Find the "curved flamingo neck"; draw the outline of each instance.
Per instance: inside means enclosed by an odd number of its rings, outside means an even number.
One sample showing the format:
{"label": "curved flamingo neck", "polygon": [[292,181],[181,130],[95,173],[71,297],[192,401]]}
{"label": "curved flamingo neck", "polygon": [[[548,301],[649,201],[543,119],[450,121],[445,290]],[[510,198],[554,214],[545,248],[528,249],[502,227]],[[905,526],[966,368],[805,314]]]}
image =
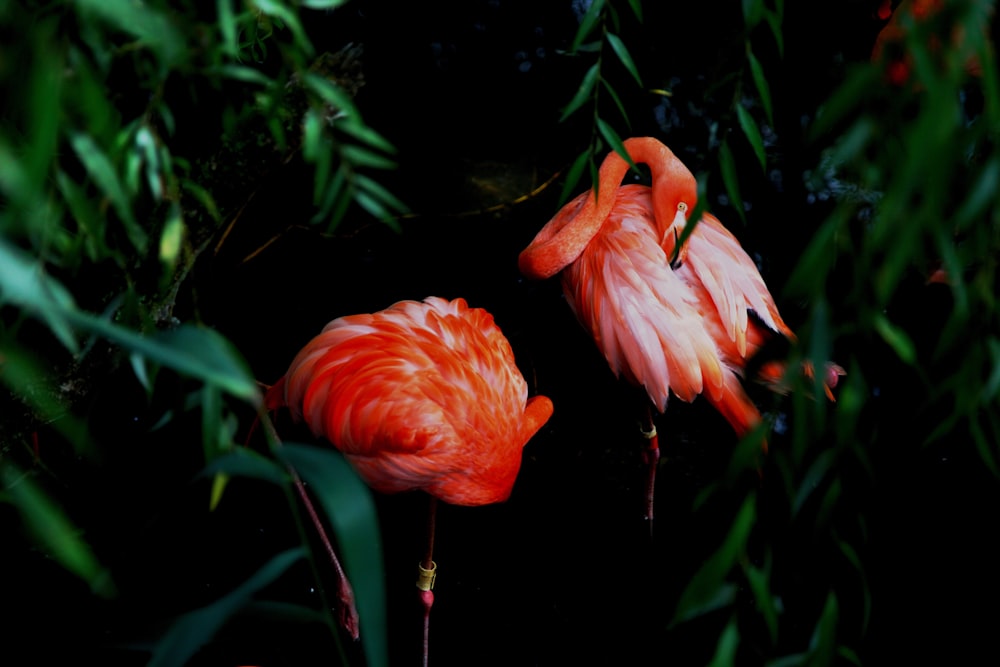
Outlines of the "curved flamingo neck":
{"label": "curved flamingo neck", "polygon": [[[622,180],[630,165],[616,152],[612,151],[605,158],[600,168],[596,194],[592,189],[575,215],[557,215],[542,228],[531,243],[519,256],[519,269],[529,278],[542,279],[551,277],[576,260],[593,237],[598,233],[611,212]],[[676,202],[672,208],[669,193],[696,191],[694,176],[664,144],[652,137],[635,137],[624,141],[625,149],[634,162],[648,164],[652,173],[653,212],[659,228],[668,229],[676,213]],[[693,200],[687,203],[694,206]]]}

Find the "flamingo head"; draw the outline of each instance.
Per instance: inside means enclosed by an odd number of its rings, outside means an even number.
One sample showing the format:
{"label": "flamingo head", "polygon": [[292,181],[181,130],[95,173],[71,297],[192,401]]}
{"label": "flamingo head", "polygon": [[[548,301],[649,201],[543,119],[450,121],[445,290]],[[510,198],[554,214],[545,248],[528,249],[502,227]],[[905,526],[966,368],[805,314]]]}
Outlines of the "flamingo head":
{"label": "flamingo head", "polygon": [[660,244],[677,267],[683,262],[687,249],[682,247],[679,252],[675,252],[676,243],[697,203],[697,181],[691,172],[671,153],[671,158],[660,172],[655,173],[652,191],[654,214],[660,239]]}

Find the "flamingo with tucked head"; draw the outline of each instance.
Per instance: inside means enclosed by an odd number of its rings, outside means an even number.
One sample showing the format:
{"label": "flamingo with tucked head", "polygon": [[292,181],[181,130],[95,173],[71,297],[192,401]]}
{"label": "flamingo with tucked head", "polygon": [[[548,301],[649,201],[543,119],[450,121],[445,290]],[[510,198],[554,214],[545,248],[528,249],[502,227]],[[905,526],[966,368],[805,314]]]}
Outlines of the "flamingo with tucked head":
{"label": "flamingo with tucked head", "polygon": [[[760,412],[744,390],[741,380],[748,361],[770,337],[781,336],[794,340],[794,334],[784,322],[756,266],[733,235],[713,216],[704,213],[680,250],[675,247],[697,202],[697,180],[669,148],[652,137],[628,138],[623,144],[632,161],[649,165],[652,185],[620,185],[630,163],[614,151],[601,164],[596,195],[592,189],[567,204],[546,224],[519,257],[519,269],[529,278],[544,279],[562,272],[562,287],[571,307],[606,358],[613,372],[644,388],[654,408],[665,411],[670,393],[689,403],[701,394],[723,415],[740,438],[761,421]],[[652,428],[648,453],[647,518],[652,520],[655,471],[659,455],[658,441]],[[761,378],[778,389],[784,367],[771,362],[761,367]],[[828,393],[844,370],[830,363],[824,378]]]}
{"label": "flamingo with tucked head", "polygon": [[511,347],[487,310],[469,307],[463,299],[447,300],[431,296],[423,301],[401,301],[377,313],[346,316],[333,320],[297,354],[284,376],[266,392],[267,408],[288,407],[294,419],[304,421],[316,437],[323,437],[339,449],[371,488],[387,494],[419,489],[431,495],[428,547],[418,583],[425,608],[424,665],[427,661],[427,635],[436,565],[432,559],[435,500],[469,507],[504,501],[510,496],[522,459],[522,448],[552,414],[552,402],[544,396],[528,397],[528,387],[516,365]]}

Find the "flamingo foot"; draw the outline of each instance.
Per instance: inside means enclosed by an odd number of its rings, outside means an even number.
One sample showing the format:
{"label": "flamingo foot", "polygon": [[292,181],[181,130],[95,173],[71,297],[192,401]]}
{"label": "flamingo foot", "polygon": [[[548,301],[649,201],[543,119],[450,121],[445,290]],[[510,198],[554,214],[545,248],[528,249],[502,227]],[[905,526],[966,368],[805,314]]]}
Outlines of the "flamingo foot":
{"label": "flamingo foot", "polygon": [[650,419],[649,423],[650,429],[641,431],[643,435],[648,441],[648,446],[644,453],[644,458],[648,467],[646,493],[646,509],[645,518],[649,522],[650,534],[652,534],[652,530],[654,514],[654,500],[655,480],[660,454],[658,443],[658,437],[655,426]]}
{"label": "flamingo foot", "polygon": [[423,564],[418,565],[419,572],[417,586],[420,590],[420,598],[424,608],[423,629],[423,652],[422,663],[424,667],[428,667],[429,641],[429,628],[430,614],[434,599],[434,595],[432,589],[436,575],[436,563],[430,562],[430,568],[425,568]]}

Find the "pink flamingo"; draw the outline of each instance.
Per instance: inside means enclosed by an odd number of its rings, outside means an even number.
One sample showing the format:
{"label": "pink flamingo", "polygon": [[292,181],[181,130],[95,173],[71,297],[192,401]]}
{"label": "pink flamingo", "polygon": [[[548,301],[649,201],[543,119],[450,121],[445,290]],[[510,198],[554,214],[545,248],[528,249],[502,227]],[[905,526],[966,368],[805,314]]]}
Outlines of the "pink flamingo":
{"label": "pink flamingo", "polygon": [[[541,230],[519,257],[519,268],[528,278],[545,279],[561,271],[563,290],[578,319],[589,332],[615,373],[644,388],[656,410],[665,411],[670,393],[687,402],[702,394],[725,418],[740,438],[749,432],[762,418],[740,383],[748,361],[770,337],[779,335],[794,339],[756,267],[734,236],[714,217],[705,213],[680,249],[675,246],[697,201],[697,180],[670,149],[652,137],[626,139],[624,146],[633,161],[650,165],[652,187],[620,184],[630,165],[616,152],[609,153],[599,170],[598,194],[588,191],[567,204]],[[654,428],[650,432],[646,518],[653,520],[652,500],[659,450]],[[760,378],[779,390],[784,367],[774,362],[761,366]],[[828,395],[844,370],[830,363],[824,378]]]}
{"label": "pink flamingo", "polygon": [[552,414],[552,401],[541,395],[529,399],[527,385],[515,364],[512,349],[488,311],[468,307],[465,301],[429,297],[422,302],[401,301],[377,313],[347,316],[333,320],[297,354],[284,376],[265,395],[268,409],[287,406],[295,420],[304,420],[315,436],[325,438],[340,450],[370,487],[385,494],[420,489],[431,495],[428,546],[417,583],[424,606],[424,665],[427,661],[429,617],[436,566],[432,559],[436,499],[456,505],[475,506],[504,501],[510,496],[521,462],[523,447]]}

